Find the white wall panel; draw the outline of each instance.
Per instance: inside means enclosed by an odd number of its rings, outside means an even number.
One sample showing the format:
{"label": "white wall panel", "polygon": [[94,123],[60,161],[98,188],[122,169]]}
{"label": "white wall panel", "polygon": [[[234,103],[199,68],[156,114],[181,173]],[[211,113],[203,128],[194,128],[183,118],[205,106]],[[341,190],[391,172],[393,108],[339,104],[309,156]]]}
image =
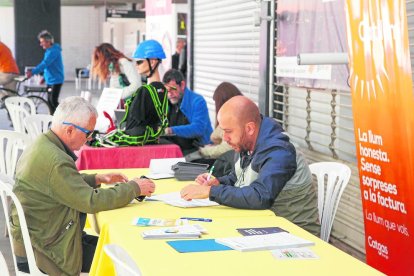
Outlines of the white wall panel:
{"label": "white wall panel", "polygon": [[194,91],[204,96],[207,102],[212,122],[215,122],[215,108],[212,96],[215,89],[221,82],[225,81],[230,82],[237,86],[244,94],[255,102],[258,103],[259,55],[259,46],[260,32],[259,27],[254,26],[254,18],[255,14],[260,12],[260,4],[255,1],[247,0],[198,0],[194,2],[194,39],[193,43],[194,51]]}
{"label": "white wall panel", "polygon": [[14,57],[15,57],[15,32],[14,15],[14,11],[13,7],[0,7],[0,41],[1,41],[9,47],[12,52]]}
{"label": "white wall panel", "polygon": [[104,7],[96,8],[92,6],[63,6],[61,9],[61,23],[62,29],[61,33],[62,37],[62,52],[65,71],[65,80],[75,80],[75,68],[85,67],[91,63],[91,56],[94,48],[102,42],[102,33],[103,23],[105,19]]}

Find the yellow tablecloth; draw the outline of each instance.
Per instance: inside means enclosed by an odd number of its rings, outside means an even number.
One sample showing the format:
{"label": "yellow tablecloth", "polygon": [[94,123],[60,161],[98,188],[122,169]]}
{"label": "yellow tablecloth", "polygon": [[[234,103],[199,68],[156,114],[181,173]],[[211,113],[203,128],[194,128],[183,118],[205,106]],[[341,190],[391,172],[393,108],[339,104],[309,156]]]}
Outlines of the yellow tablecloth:
{"label": "yellow tablecloth", "polygon": [[[141,203],[134,203],[120,209],[102,212],[97,215],[97,222],[101,230],[99,241],[92,266],[90,275],[102,275],[106,276],[115,275],[114,268],[112,262],[103,250],[103,246],[111,243],[120,245],[129,253],[136,262],[145,276],[176,275],[314,275],[381,275],[376,270],[323,241],[283,218],[277,217],[270,211],[262,211],[242,210],[221,206],[184,209],[170,206],[160,202],[145,202]],[[303,238],[314,241],[316,245],[310,248],[320,257],[315,260],[276,260],[269,251],[246,252],[230,251],[222,251],[195,253],[178,253],[163,240],[142,240],[141,231],[151,229],[151,227],[140,227],[131,225],[131,220],[136,217],[161,218],[178,218],[182,216],[212,218],[213,222],[199,222],[210,232],[202,237],[209,238],[239,236],[236,228],[277,226]],[[171,179],[156,181],[158,193],[163,193],[176,191],[190,182],[180,182]],[[138,176],[147,172],[141,168],[132,170],[123,170],[129,177]]]}
{"label": "yellow tablecloth", "polygon": [[[249,216],[253,217],[260,216],[274,216],[273,212],[269,210],[244,210],[232,208],[224,206],[218,206],[194,208],[179,208],[165,204],[161,202],[151,201],[140,202],[135,201],[124,208],[101,212],[95,215],[97,225],[99,229],[104,225],[108,223],[130,223],[135,217],[162,218],[198,217],[212,218],[223,217],[244,217]],[[192,181],[178,181],[172,178],[173,179],[156,180],[156,189],[155,194],[160,194],[178,191]],[[122,170],[111,170],[114,171],[121,171],[130,178],[145,175],[148,171],[148,169],[126,169]],[[99,172],[107,172],[110,170],[96,170],[92,171],[87,171],[88,173]],[[93,220],[91,217],[91,224]]]}

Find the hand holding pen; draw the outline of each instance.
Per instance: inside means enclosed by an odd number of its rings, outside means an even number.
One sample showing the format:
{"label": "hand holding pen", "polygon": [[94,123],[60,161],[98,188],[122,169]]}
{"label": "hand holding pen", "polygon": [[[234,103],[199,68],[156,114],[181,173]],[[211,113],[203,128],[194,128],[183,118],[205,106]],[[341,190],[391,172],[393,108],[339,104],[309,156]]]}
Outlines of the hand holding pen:
{"label": "hand holding pen", "polygon": [[149,179],[144,176],[139,177],[141,178],[134,178],[133,181],[136,182],[139,187],[140,191],[140,196],[139,196],[135,198],[139,201],[143,201],[146,195],[147,196],[151,196],[151,195],[155,190],[155,185],[153,181]]}
{"label": "hand holding pen", "polygon": [[212,167],[209,172],[209,173],[200,174],[195,180],[195,182],[201,185],[206,186],[212,186],[219,185],[219,181],[212,175],[214,168],[214,166],[212,166]]}

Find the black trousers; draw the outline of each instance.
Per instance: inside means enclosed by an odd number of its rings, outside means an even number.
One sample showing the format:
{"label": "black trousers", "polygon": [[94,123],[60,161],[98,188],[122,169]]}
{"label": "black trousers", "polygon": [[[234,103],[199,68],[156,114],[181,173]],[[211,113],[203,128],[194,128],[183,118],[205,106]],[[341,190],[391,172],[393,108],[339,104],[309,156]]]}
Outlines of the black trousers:
{"label": "black trousers", "polygon": [[89,272],[90,270],[93,259],[95,252],[98,240],[97,236],[88,235],[84,233],[82,240],[83,257],[82,262],[82,272]]}
{"label": "black trousers", "polygon": [[[83,255],[82,262],[82,268],[81,272],[89,272],[93,259],[97,244],[98,240],[98,236],[87,235],[84,231],[82,238],[82,257]],[[26,262],[17,262],[18,270],[26,273],[30,273],[28,263]]]}
{"label": "black trousers", "polygon": [[51,114],[53,115],[59,103],[58,101],[61,89],[61,88],[63,84],[56,84],[52,85],[47,85],[48,97],[48,102],[51,108]]}

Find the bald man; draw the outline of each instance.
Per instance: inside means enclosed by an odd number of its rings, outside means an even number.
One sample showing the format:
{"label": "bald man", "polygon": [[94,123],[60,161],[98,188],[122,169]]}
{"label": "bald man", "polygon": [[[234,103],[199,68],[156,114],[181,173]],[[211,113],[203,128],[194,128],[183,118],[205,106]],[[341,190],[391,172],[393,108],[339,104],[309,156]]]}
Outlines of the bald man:
{"label": "bald man", "polygon": [[289,138],[283,133],[283,129],[274,119],[261,116],[255,103],[243,96],[236,96],[225,103],[219,111],[217,119],[224,132],[223,138],[235,151],[240,153],[240,157],[235,166],[235,171],[226,176],[208,179],[207,174],[203,174],[197,177],[196,182],[183,188],[181,192],[182,198],[188,200],[203,198],[207,198],[220,204],[241,209],[270,209],[278,215],[286,218],[301,227],[318,236],[320,232],[320,227],[318,219],[317,200],[316,192],[312,185],[312,178],[309,168],[301,154],[297,153],[294,146],[289,142]]}

